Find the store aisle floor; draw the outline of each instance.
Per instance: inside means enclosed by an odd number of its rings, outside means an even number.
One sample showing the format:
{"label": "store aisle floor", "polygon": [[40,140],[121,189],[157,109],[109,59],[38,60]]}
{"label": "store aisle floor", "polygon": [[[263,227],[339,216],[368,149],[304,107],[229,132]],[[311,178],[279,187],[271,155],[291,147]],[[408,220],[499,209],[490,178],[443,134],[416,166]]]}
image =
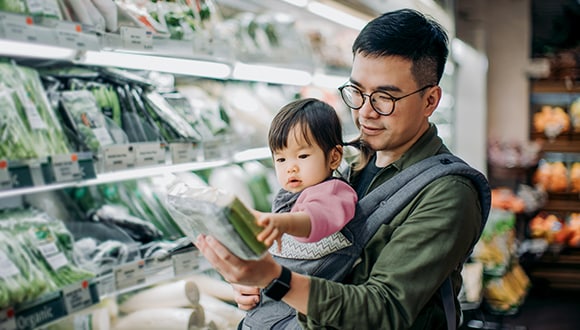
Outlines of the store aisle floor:
{"label": "store aisle floor", "polygon": [[580,291],[531,290],[524,303],[515,315],[507,316],[498,316],[487,313],[483,307],[481,309],[473,311],[466,311],[464,315],[466,320],[460,330],[479,329],[518,330],[580,330]]}

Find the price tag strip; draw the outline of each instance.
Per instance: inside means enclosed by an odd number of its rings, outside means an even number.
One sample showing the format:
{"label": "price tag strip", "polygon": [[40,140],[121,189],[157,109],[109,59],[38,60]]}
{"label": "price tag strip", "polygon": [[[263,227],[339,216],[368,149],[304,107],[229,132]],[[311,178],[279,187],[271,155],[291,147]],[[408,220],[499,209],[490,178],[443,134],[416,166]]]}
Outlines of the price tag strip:
{"label": "price tag strip", "polygon": [[192,142],[175,142],[170,144],[170,150],[172,162],[173,164],[177,164],[195,162],[199,160],[200,156],[200,145],[196,143]]}
{"label": "price tag strip", "polygon": [[8,39],[20,41],[30,42],[34,42],[38,41],[33,28],[30,28],[34,25],[33,18],[30,16],[18,15],[6,13],[0,13],[0,23],[4,32],[4,36]]}
{"label": "price tag strip", "polygon": [[136,165],[139,167],[143,167],[145,166],[165,164],[166,156],[166,149],[164,143],[156,143],[143,143],[135,144],[135,151]]}
{"label": "price tag strip", "polygon": [[122,170],[127,169],[134,168],[136,163],[135,148],[131,145],[123,144],[125,145],[111,145],[103,148],[104,162],[104,166],[106,171]]}
{"label": "price tag strip", "polygon": [[195,273],[199,271],[200,252],[196,250],[192,250],[184,252],[177,253],[172,255],[173,269],[175,276],[189,275]]}
{"label": "price tag strip", "polygon": [[153,34],[152,32],[142,28],[131,27],[127,26],[120,26],[120,33],[123,45],[124,48],[132,50],[149,51],[153,50]]}
{"label": "price tag strip", "polygon": [[207,140],[203,142],[203,146],[204,158],[206,160],[214,160],[224,158],[224,156],[227,156],[227,150],[224,146],[228,145],[224,143],[225,141],[221,139],[216,139],[212,140]]}
{"label": "price tag strip", "polygon": [[0,159],[0,190],[12,188],[12,182],[9,170],[8,169],[8,161],[3,159]]}
{"label": "price tag strip", "polygon": [[146,280],[145,263],[142,259],[134,262],[123,265],[117,268],[114,273],[115,277],[115,283],[117,290],[121,290],[144,284]]}
{"label": "price tag strip", "polygon": [[174,270],[172,266],[172,257],[168,256],[164,258],[155,258],[147,259],[146,262],[145,272],[146,274],[146,283],[153,284],[159,282],[163,280],[167,280],[175,277]]}
{"label": "price tag strip", "polygon": [[52,168],[55,182],[64,182],[77,181],[83,178],[77,155],[75,154],[67,154],[63,155],[55,155],[51,157]]}
{"label": "price tag strip", "polygon": [[99,296],[97,290],[96,284],[85,280],[75,284],[66,287],[62,289],[62,293],[64,300],[67,312],[71,314],[90,307],[95,304],[99,302]]}
{"label": "price tag strip", "polygon": [[55,31],[56,31],[57,44],[62,47],[81,50],[100,50],[100,45],[98,37],[95,35],[83,33],[82,25],[78,23],[65,21],[58,21]]}
{"label": "price tag strip", "polygon": [[1,310],[0,311],[0,329],[5,330],[16,330],[17,328],[15,313],[13,308],[9,308]]}

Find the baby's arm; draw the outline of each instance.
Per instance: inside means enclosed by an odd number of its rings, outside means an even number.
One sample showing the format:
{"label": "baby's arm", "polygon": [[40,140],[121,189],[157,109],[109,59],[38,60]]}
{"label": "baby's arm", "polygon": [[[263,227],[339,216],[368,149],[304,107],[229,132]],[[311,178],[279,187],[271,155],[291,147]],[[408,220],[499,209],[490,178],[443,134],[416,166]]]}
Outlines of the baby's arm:
{"label": "baby's arm", "polygon": [[272,245],[274,241],[278,241],[278,246],[281,247],[280,240],[283,233],[298,237],[309,237],[311,230],[311,221],[309,215],[305,212],[270,213],[267,213],[255,211],[254,214],[256,217],[257,223],[265,229],[257,235],[257,239],[263,242],[268,246]]}

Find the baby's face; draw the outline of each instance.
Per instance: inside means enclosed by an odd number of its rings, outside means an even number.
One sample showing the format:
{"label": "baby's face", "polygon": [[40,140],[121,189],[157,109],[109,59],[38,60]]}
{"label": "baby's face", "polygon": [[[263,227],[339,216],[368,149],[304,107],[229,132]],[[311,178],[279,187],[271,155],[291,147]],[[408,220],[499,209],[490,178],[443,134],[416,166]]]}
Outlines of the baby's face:
{"label": "baby's face", "polygon": [[[330,163],[322,149],[315,143],[311,145],[307,143],[299,127],[295,126],[290,132],[286,148],[277,151],[273,153],[276,174],[279,182],[283,189],[292,192],[299,192],[310,186],[320,183],[331,175],[332,171]],[[309,139],[312,143],[314,140],[309,130]]]}

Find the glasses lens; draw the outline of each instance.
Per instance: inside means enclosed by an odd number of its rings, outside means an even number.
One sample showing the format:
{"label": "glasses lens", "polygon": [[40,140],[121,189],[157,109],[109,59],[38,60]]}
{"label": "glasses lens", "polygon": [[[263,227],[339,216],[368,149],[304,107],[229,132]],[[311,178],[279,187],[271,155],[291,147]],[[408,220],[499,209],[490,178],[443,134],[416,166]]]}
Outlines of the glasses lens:
{"label": "glasses lens", "polygon": [[352,86],[345,86],[345,87],[341,89],[341,95],[343,100],[346,104],[349,107],[355,109],[362,107],[364,100],[362,93],[359,90]]}
{"label": "glasses lens", "polygon": [[393,111],[394,102],[393,98],[389,94],[379,91],[375,91],[377,92],[372,93],[371,98],[372,105],[376,111],[382,114],[389,114]]}

